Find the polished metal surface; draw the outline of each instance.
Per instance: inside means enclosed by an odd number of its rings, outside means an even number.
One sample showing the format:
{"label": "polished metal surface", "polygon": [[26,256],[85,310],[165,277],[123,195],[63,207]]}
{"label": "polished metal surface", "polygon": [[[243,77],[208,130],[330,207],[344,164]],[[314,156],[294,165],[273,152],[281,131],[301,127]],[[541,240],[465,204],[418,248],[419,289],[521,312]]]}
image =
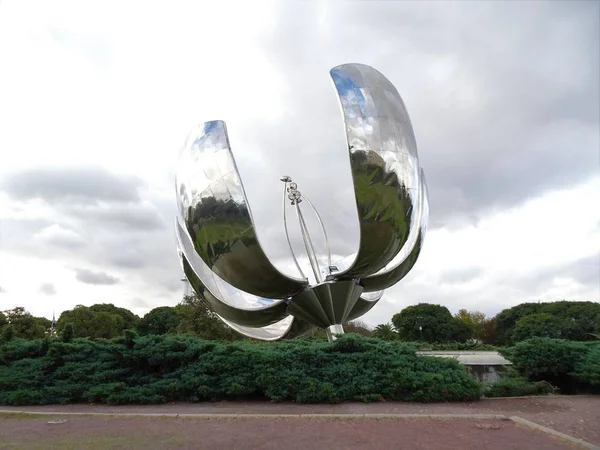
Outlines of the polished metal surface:
{"label": "polished metal surface", "polygon": [[378,302],[382,297],[384,293],[384,289],[380,291],[368,292],[364,292],[359,298],[353,307],[348,316],[346,320],[351,321],[356,319],[362,316],[372,309]]}
{"label": "polished metal surface", "polygon": [[356,259],[350,267],[335,276],[344,280],[371,275],[386,266],[398,253],[407,240],[418,200],[419,182],[419,166],[416,142],[411,122],[402,99],[394,86],[379,72],[371,67],[360,64],[345,64],[333,68],[330,73],[338,95],[343,113],[360,228],[360,244]]}
{"label": "polished metal surface", "polygon": [[336,340],[338,336],[344,334],[344,330],[342,325],[335,324],[337,325],[332,325],[326,328],[326,334],[330,342]]}
{"label": "polished metal surface", "polygon": [[327,256],[328,266],[332,266],[331,248],[330,245],[328,235],[321,216],[315,207],[305,194],[302,199],[307,202],[315,214],[318,221],[320,225],[322,230],[325,243],[326,252]]}
{"label": "polished metal surface", "polygon": [[288,313],[296,317],[323,328],[326,328],[331,325],[340,324],[344,323],[362,292],[364,288],[355,280],[332,282],[334,281],[326,281],[306,289],[292,298],[287,309]]}
{"label": "polished metal surface", "polygon": [[417,211],[417,219],[416,223],[412,229],[404,250],[399,254],[399,258],[391,262],[392,263],[379,273],[361,279],[361,282],[366,292],[379,291],[387,288],[397,283],[406,276],[415,264],[422,249],[426,233],[429,213],[429,206],[427,186],[424,174],[422,172],[421,177],[421,186],[419,204]]}
{"label": "polished metal surface", "polygon": [[181,153],[176,178],[176,187],[178,195],[178,211],[191,237],[195,250],[209,268],[229,284],[248,293],[269,298],[286,298],[299,292],[307,285],[307,280],[290,277],[279,272],[268,259],[259,243],[247,198],[231,150],[224,121],[210,121],[192,132]]}
{"label": "polished metal surface", "polygon": [[[298,189],[290,176],[281,177],[284,187],[283,223],[289,248],[300,279],[280,273],[267,258],[258,240],[247,198],[231,150],[225,124],[221,121],[206,122],[191,133],[180,156],[176,180],[178,213],[176,220],[177,243],[184,272],[197,294],[206,300],[221,320],[239,333],[256,339],[275,340],[299,336],[316,326],[326,329],[329,340],[344,332],[342,324],[366,314],[381,299],[385,290],[405,277],[413,267],[422,249],[429,213],[428,193],[425,177],[419,163],[415,136],[407,110],[396,88],[377,70],[363,64],[343,64],[330,71],[343,113],[360,233],[359,251],[332,264],[327,230],[316,208]],[[287,201],[294,207],[309,263],[313,271],[315,284],[309,283],[294,252],[289,235],[286,211]],[[328,267],[321,269],[301,206],[304,200],[315,213],[325,239]]]}
{"label": "polished metal surface", "polygon": [[185,276],[196,293],[207,301],[215,312],[223,318],[241,325],[256,327],[261,327],[273,324],[283,319],[288,315],[286,311],[287,305],[285,300],[272,301],[270,306],[264,306],[264,299],[241,291],[228,284],[211,271],[196,253],[193,248],[189,236],[177,219],[176,221],[176,234],[181,262]]}
{"label": "polished metal surface", "polygon": [[301,336],[305,334],[312,329],[316,327],[315,326],[292,316],[289,316],[281,321],[271,325],[259,328],[248,327],[239,325],[221,318],[226,324],[236,331],[244,336],[265,341],[273,341],[283,339],[290,339]]}

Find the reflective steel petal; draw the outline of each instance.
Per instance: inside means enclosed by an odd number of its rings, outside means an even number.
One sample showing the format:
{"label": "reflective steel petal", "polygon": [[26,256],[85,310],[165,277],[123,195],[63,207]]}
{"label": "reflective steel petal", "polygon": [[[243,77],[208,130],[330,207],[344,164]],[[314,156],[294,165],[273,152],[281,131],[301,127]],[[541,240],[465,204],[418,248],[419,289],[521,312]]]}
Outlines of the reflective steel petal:
{"label": "reflective steel petal", "polygon": [[223,322],[239,333],[251,338],[267,341],[273,341],[283,339],[290,339],[304,335],[306,333],[315,327],[311,324],[298,319],[292,316],[289,316],[281,321],[269,326],[259,328],[255,328],[237,325],[222,318]]}
{"label": "reflective steel petal", "polygon": [[340,325],[347,321],[348,316],[363,291],[363,287],[355,280],[349,280],[345,281],[326,281],[306,289],[291,299],[287,311],[296,317],[319,326],[323,328],[327,328],[331,325]]}
{"label": "reflective steel petal", "polygon": [[426,180],[423,171],[421,174],[421,188],[416,222],[411,230],[410,236],[407,242],[406,247],[391,264],[377,274],[360,279],[365,292],[378,291],[389,287],[395,284],[405,277],[413,267],[417,260],[423,245],[426,233],[429,213],[429,204]]}
{"label": "reflective steel petal", "polygon": [[404,104],[396,88],[377,70],[363,64],[345,64],[334,68],[330,71],[340,102],[346,126],[346,133],[360,227],[360,245],[355,261],[348,269],[335,275],[340,279],[349,279],[371,275],[386,266],[398,253],[407,241],[418,201],[419,181],[419,168],[416,141],[410,120]]}
{"label": "reflective steel petal", "polygon": [[208,302],[214,312],[223,318],[239,325],[254,327],[262,327],[274,324],[288,316],[287,310],[287,304],[285,300],[272,301],[251,295],[238,290],[215,275],[197,255],[194,250],[189,237],[177,219],[176,221],[176,232],[181,262],[186,277],[197,294]]}
{"label": "reflective steel petal", "polygon": [[234,287],[254,295],[269,298],[287,298],[301,291],[307,284],[307,280],[288,277],[277,270],[270,262],[259,243],[247,198],[231,151],[225,123],[221,121],[212,121],[206,123],[191,134],[180,156],[176,179],[178,212],[192,240],[194,248],[204,263],[221,278]]}
{"label": "reflective steel petal", "polygon": [[375,306],[382,297],[384,292],[383,290],[379,291],[369,292],[364,292],[357,301],[351,311],[346,320],[351,321],[356,319],[360,317],[366,313]]}

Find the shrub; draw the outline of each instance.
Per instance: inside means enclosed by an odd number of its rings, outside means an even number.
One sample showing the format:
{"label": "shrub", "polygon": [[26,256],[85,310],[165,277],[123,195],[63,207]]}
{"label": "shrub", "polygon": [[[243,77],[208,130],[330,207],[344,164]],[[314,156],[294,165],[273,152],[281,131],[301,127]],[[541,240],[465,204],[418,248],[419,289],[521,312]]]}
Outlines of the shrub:
{"label": "shrub", "polygon": [[3,328],[1,333],[0,334],[0,343],[5,343],[9,342],[13,339],[15,335],[14,328],[12,325],[8,325]]}
{"label": "shrub", "polygon": [[459,342],[437,343],[413,342],[412,344],[416,345],[420,349],[425,349],[435,351],[497,351],[502,349],[502,347],[474,342]]}
{"label": "shrub", "polygon": [[523,376],[533,381],[546,381],[556,386],[565,393],[575,392],[577,388],[573,374],[575,370],[585,359],[590,348],[584,344],[579,342],[547,338],[533,338],[519,343],[512,347],[501,351],[513,364],[514,368]]}
{"label": "shrub", "polygon": [[75,334],[74,325],[71,323],[67,323],[61,333],[61,337],[62,341],[67,343],[72,341],[75,336]]}
{"label": "shrub", "polygon": [[43,345],[35,341],[14,341],[0,347],[3,362],[0,366],[0,403],[13,405],[91,402],[116,404],[137,403],[161,403],[175,401],[199,401],[247,398],[267,398],[273,401],[322,402],[397,400],[429,402],[440,401],[466,401],[480,398],[480,386],[456,360],[416,356],[414,346],[347,334],[330,343],[304,339],[274,343],[224,342],[208,341],[185,335],[165,336],[150,335],[139,337],[129,333],[121,338],[92,340],[77,338],[70,342],[54,339]]}
{"label": "shrub", "polygon": [[503,372],[500,380],[493,383],[485,384],[483,390],[484,397],[518,397],[523,396],[546,395],[554,393],[557,389],[546,381],[531,381],[519,374],[517,370],[512,366],[507,366]]}
{"label": "shrub", "polygon": [[550,383],[543,381],[532,382],[522,377],[506,377],[495,383],[487,385],[484,390],[484,395],[487,397],[511,397],[528,396],[545,395],[553,393],[555,389]]}
{"label": "shrub", "polygon": [[576,366],[575,377],[581,382],[590,385],[593,392],[600,392],[600,345],[597,344],[593,346],[588,346],[589,350],[585,358],[577,363]]}

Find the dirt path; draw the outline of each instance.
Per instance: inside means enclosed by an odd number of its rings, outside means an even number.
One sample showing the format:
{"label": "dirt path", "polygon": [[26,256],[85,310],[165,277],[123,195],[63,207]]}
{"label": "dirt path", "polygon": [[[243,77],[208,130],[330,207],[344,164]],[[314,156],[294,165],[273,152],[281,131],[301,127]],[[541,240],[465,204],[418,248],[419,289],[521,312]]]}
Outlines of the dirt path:
{"label": "dirt path", "polygon": [[[230,402],[136,406],[71,405],[18,408],[0,407],[4,410],[38,412],[58,412],[63,415],[49,417],[29,416],[0,416],[0,448],[79,448],[175,449],[194,448],[229,449],[242,447],[253,449],[297,449],[325,447],[332,449],[375,449],[379,448],[442,449],[458,448],[497,449],[527,448],[558,449],[575,447],[543,432],[523,427],[513,421],[493,419],[428,420],[399,418],[371,419],[294,418],[244,418],[243,414],[383,414],[414,415],[475,414],[516,416],[600,446],[600,397],[559,397],[492,399],[470,403],[432,404],[398,403],[319,405],[278,404],[265,402]],[[161,417],[75,417],[64,413],[219,414],[242,415],[237,417],[212,419]],[[63,424],[49,424],[48,420],[67,419]]]}

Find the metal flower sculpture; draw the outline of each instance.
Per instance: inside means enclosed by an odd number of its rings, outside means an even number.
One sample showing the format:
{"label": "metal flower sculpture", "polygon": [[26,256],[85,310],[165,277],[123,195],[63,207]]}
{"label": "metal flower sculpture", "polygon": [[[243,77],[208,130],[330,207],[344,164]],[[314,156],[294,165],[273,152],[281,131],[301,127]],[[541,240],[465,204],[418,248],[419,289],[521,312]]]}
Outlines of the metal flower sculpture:
{"label": "metal flower sculpture", "polygon": [[397,89],[377,70],[363,64],[345,64],[333,68],[330,73],[342,107],[360,229],[360,241],[357,253],[332,266],[330,252],[327,267],[320,268],[301,208],[309,206],[318,217],[326,240],[327,235],[317,212],[290,177],[284,176],[284,223],[289,244],[285,201],[295,209],[305,248],[314,277],[312,285],[302,270],[290,244],[290,249],[300,277],[287,276],[276,269],[266,256],[258,240],[252,215],[231,149],[225,124],[221,121],[207,122],[192,132],[181,153],[176,176],[178,212],[175,224],[179,253],[184,272],[193,289],[210,304],[216,314],[231,328],[250,337],[263,340],[275,340],[298,336],[317,326],[326,329],[330,341],[343,332],[342,324],[362,316],[378,302],[385,289],[399,282],[414,266],[423,244],[428,218],[428,196],[424,174],[419,165],[416,141],[409,116]]}

